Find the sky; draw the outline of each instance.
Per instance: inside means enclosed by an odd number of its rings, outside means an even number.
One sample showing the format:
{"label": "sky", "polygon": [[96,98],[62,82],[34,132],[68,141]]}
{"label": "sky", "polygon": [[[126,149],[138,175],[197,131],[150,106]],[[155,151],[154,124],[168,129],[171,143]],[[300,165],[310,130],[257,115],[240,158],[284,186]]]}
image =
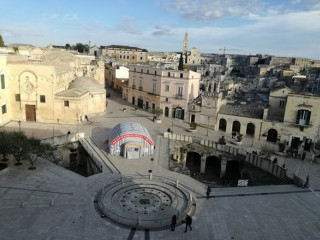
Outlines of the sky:
{"label": "sky", "polygon": [[149,51],[182,51],[184,34],[188,31],[189,43],[189,49],[195,46],[200,53],[222,53],[221,49],[226,47],[226,53],[235,54],[267,54],[279,56],[298,57],[304,57],[314,59],[320,59],[320,0],[89,0],[57,0],[53,1],[43,0],[0,0],[1,11],[0,18],[0,32],[6,45],[14,43],[23,43],[43,47],[50,45],[60,45],[92,42],[90,46],[124,45],[145,48]]}

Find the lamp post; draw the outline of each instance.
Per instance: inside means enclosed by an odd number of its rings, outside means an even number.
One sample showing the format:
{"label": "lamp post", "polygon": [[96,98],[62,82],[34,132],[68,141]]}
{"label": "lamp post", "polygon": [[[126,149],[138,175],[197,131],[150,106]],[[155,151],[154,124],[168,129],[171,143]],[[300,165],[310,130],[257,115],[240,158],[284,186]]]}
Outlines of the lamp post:
{"label": "lamp post", "polygon": [[19,133],[21,130],[21,120],[18,121],[19,129]]}

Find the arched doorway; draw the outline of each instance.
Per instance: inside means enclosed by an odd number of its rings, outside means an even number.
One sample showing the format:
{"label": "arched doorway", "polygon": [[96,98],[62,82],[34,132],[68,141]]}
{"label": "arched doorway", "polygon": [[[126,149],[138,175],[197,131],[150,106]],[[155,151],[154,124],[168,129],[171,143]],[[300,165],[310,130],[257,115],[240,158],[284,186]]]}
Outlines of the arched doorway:
{"label": "arched doorway", "polygon": [[226,169],[224,177],[227,181],[232,181],[228,183],[236,183],[237,180],[240,179],[241,175],[240,172],[240,162],[236,160],[231,160],[227,162]]}
{"label": "arched doorway", "polygon": [[240,131],[241,125],[239,121],[234,121],[233,124],[232,128],[232,132],[235,132],[240,133]]}
{"label": "arched doorway", "polygon": [[206,160],[205,173],[208,174],[213,175],[219,178],[220,178],[221,165],[221,161],[219,157],[213,156],[208,156]]}
{"label": "arched doorway", "polygon": [[165,117],[169,117],[169,108],[167,107],[165,107]]}
{"label": "arched doorway", "polygon": [[273,142],[277,142],[277,139],[278,135],[277,130],[273,129],[269,129],[267,137],[267,141]]}
{"label": "arched doorway", "polygon": [[253,137],[255,133],[255,125],[252,123],[248,123],[247,126],[246,131],[246,135],[251,136]]}
{"label": "arched doorway", "polygon": [[190,171],[191,176],[193,176],[200,173],[201,165],[201,155],[195,152],[189,152],[187,153],[186,162],[186,166]]}
{"label": "arched doorway", "polygon": [[219,121],[219,130],[225,132],[226,132],[227,123],[225,119],[221,118]]}

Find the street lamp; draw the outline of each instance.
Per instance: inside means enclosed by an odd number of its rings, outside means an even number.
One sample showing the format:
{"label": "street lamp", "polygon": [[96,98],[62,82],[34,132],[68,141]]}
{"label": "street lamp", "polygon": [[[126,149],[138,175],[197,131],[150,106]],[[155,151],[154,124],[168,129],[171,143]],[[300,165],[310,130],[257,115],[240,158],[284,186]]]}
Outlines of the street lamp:
{"label": "street lamp", "polygon": [[19,129],[19,133],[21,130],[21,120],[18,121]]}

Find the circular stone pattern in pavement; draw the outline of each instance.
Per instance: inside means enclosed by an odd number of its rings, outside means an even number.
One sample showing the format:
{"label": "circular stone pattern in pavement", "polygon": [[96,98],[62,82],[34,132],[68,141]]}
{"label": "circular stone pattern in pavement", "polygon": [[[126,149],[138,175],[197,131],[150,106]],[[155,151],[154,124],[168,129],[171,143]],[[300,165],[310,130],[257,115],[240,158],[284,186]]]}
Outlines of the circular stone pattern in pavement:
{"label": "circular stone pattern in pavement", "polygon": [[192,197],[188,190],[180,186],[176,187],[174,182],[144,179],[132,179],[123,182],[121,181],[114,182],[104,187],[98,197],[98,205],[101,212],[114,221],[132,227],[155,229],[170,226],[172,216],[176,213],[178,220],[184,218],[192,209]]}

